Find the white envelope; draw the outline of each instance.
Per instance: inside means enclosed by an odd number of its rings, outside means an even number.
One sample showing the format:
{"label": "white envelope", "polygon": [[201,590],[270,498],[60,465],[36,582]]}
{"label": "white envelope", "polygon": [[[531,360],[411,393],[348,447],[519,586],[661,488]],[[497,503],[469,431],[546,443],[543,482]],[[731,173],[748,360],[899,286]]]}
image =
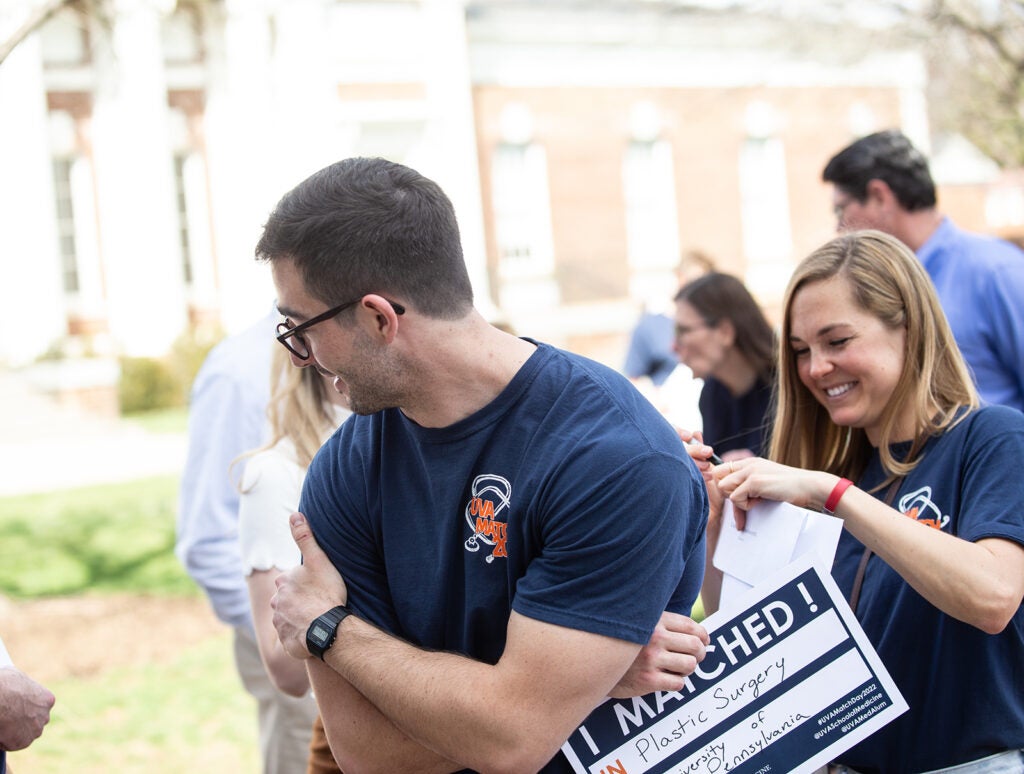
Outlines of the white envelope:
{"label": "white envelope", "polygon": [[798,557],[811,552],[817,553],[825,567],[830,567],[834,559],[843,524],[840,519],[784,503],[763,501],[747,511],[747,521],[743,533],[736,530],[732,503],[726,500],[723,508],[722,527],[713,562],[714,566],[723,572],[720,608],[725,608],[737,597],[774,572],[784,567]]}

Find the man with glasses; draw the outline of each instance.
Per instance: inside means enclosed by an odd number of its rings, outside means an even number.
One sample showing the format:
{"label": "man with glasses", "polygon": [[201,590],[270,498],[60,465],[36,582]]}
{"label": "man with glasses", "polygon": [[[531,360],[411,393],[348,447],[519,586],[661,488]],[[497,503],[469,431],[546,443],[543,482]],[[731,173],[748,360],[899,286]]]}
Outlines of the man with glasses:
{"label": "man with glasses", "polygon": [[[708,634],[687,617],[702,577],[707,504],[704,484],[674,431],[621,375],[590,360],[497,330],[476,312],[452,204],[436,184],[408,168],[379,159],[349,159],[323,169],[287,193],[270,216],[255,252],[270,264],[284,321],[277,336],[296,364],[333,375],[355,414],[326,443],[310,467],[292,530],[304,563],[279,579],[274,622],[287,651],[306,662],[334,755],[345,771],[573,771],[558,748],[605,696],[682,689],[682,681],[703,655]],[[647,646],[657,625],[659,640]]]}
{"label": "man with glasses", "polygon": [[[336,306],[296,326],[289,319],[277,324],[277,340],[302,361],[307,361],[311,356],[311,351],[303,333],[314,325],[337,316],[342,311],[360,302],[363,299],[355,299]],[[394,302],[388,302],[397,315],[402,315],[405,311],[404,307]]]}
{"label": "man with glasses", "polygon": [[833,209],[839,231],[871,228],[894,235],[914,251],[931,277],[962,354],[971,369],[983,400],[1024,410],[1024,253],[1011,243],[961,230],[937,209],[936,191],[926,159],[899,130],[889,130],[862,137],[835,155],[824,168],[822,180],[833,184]]}

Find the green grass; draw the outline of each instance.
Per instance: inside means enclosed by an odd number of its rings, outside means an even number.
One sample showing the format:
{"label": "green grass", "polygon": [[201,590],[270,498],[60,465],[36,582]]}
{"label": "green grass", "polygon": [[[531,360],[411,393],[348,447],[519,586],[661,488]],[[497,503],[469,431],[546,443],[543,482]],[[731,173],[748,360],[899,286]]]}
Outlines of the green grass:
{"label": "green grass", "polygon": [[693,606],[691,613],[691,617],[694,621],[701,622],[705,617],[703,605],[703,601],[699,596],[698,598]]}
{"label": "green grass", "polygon": [[125,483],[0,499],[0,593],[15,598],[118,591],[157,594],[196,594],[197,589],[173,555],[178,477],[164,476]]}
{"label": "green grass", "polygon": [[[118,653],[132,648],[131,642],[110,642],[111,666],[93,677],[70,677],[46,683],[58,700],[43,736],[27,749],[8,756],[12,769],[19,774],[107,773],[174,774],[181,772],[254,772],[259,770],[255,701],[243,690],[233,664],[231,631],[225,626],[218,634],[200,640],[160,663],[132,666],[118,663]],[[108,593],[145,595],[158,605],[161,596],[193,596],[200,593],[173,556],[178,477],[164,476],[127,483],[0,499],[0,595],[23,599],[56,595],[77,596]]]}
{"label": "green grass", "polygon": [[174,407],[126,414],[123,419],[151,433],[184,433],[187,429],[188,407]]}
{"label": "green grass", "polygon": [[[71,678],[47,685],[58,699],[43,735],[25,751],[9,754],[10,765],[17,774],[103,773],[176,774],[183,772],[259,772],[255,701],[242,690],[232,662],[231,635],[226,631],[187,650],[171,663],[116,669],[88,679]],[[111,647],[129,647],[124,643],[112,643]]]}

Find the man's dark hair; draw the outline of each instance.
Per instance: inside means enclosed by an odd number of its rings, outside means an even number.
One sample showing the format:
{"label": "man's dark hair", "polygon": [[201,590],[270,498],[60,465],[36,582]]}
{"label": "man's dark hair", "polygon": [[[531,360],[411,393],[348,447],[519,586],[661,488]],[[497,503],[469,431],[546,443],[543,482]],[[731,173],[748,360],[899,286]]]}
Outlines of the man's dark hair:
{"label": "man's dark hair", "polygon": [[926,159],[899,130],[886,130],[866,136],[854,142],[832,157],[823,170],[822,177],[825,182],[832,183],[861,202],[866,200],[868,182],[875,179],[884,181],[893,192],[903,209],[913,211],[932,208],[936,205],[935,187]]}
{"label": "man's dark hair", "polygon": [[473,292],[463,256],[457,222],[451,202],[438,185],[408,167],[379,158],[348,158],[318,171],[283,196],[267,220],[255,251],[257,259],[272,262],[279,259],[293,259],[309,293],[330,306],[373,292],[410,305],[420,313],[437,319],[456,319],[464,315],[473,305]]}

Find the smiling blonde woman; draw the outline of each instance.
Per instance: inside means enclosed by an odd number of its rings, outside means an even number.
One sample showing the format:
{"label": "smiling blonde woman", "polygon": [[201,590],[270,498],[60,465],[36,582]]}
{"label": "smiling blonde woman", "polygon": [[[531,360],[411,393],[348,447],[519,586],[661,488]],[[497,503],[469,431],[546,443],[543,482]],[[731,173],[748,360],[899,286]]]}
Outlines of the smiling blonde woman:
{"label": "smiling blonde woman", "polygon": [[714,468],[697,459],[709,484],[742,509],[765,498],[832,513],[845,523],[832,573],[911,709],[842,756],[842,765],[855,772],[1001,772],[1024,772],[1024,693],[1021,689],[1024,659],[1024,482],[1017,465],[1024,456],[1024,413],[1002,406],[979,407],[977,393],[928,278],[913,254],[895,238],[874,230],[837,237],[804,260],[795,271],[785,296],[778,413],[768,459],[745,459]]}

